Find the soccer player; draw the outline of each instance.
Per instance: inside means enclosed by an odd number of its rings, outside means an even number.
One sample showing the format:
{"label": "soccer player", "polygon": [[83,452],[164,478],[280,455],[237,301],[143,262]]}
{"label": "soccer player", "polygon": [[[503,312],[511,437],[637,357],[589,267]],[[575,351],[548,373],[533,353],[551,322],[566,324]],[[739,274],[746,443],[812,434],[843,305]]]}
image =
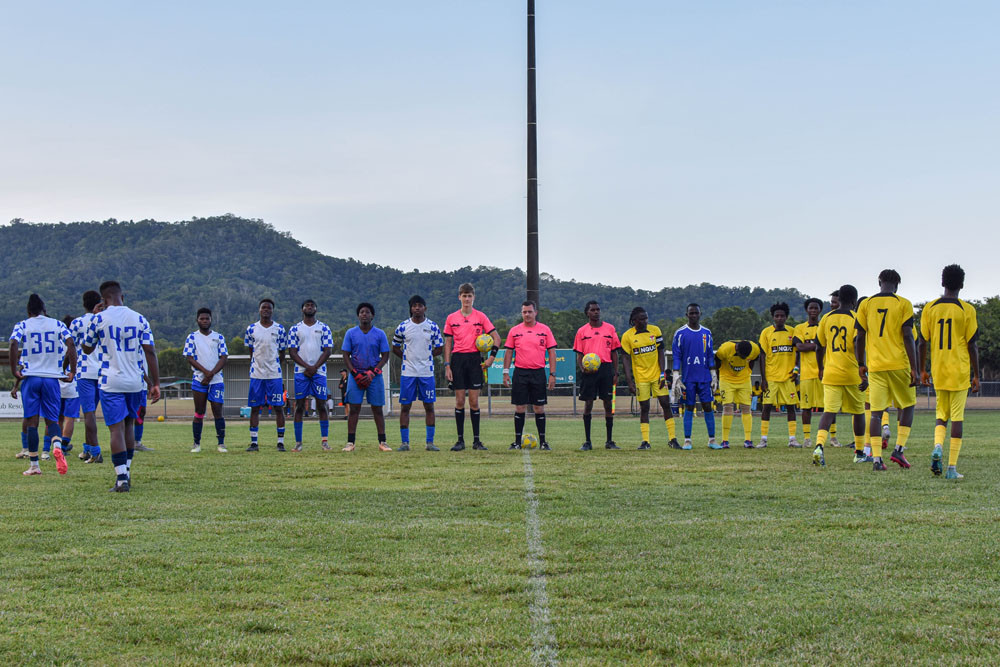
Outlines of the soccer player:
{"label": "soccer player", "polygon": [[[956,471],[957,461],[962,444],[964,413],[968,390],[979,392],[978,327],[976,308],[958,296],[964,285],[965,272],[959,265],[949,265],[941,272],[944,296],[927,304],[921,314],[919,357],[922,384],[927,387],[933,377],[937,405],[931,470],[936,476],[942,473],[942,452],[947,422],[951,420],[951,435],[946,478],[958,480],[964,477]],[[931,372],[928,376],[926,363],[928,350],[931,354]]]}
{"label": "soccer player", "polygon": [[701,402],[709,438],[708,448],[718,450],[729,448],[716,443],[715,434],[715,419],[713,405],[713,394],[718,385],[718,377],[715,368],[715,355],[711,332],[709,329],[700,325],[701,308],[697,303],[690,303],[686,309],[688,324],[679,328],[674,335],[672,344],[673,368],[673,383],[674,391],[684,396],[685,407],[683,416],[684,434],[684,450],[692,450],[691,439],[696,403]]}
{"label": "soccer player", "polygon": [[103,418],[110,431],[110,445],[117,483],[110,490],[114,492],[129,492],[131,487],[131,465],[135,447],[133,423],[137,416],[145,384],[143,375],[148,374],[150,399],[155,403],[160,397],[159,372],[153,335],[148,321],[140,314],[124,305],[122,288],[117,281],[107,281],[99,287],[105,308],[93,318],[85,334],[84,351],[89,355],[95,348],[99,349],[100,371],[100,401]]}
{"label": "soccer player", "polygon": [[[64,381],[60,382],[60,398],[59,428],[61,435],[61,445],[63,453],[69,453],[73,446],[71,441],[75,428],[75,422],[80,416],[80,400],[78,391],[76,373],[68,382]],[[62,321],[72,337],[71,326],[74,320],[73,316],[66,315]],[[68,360],[64,360],[64,372],[68,367]],[[78,347],[76,339],[74,337],[74,348]],[[79,365],[77,362],[77,373]]]}
{"label": "soccer player", "polygon": [[880,292],[864,300],[857,310],[857,334],[855,349],[859,365],[859,377],[869,383],[871,410],[870,433],[874,471],[886,471],[882,458],[883,443],[879,436],[883,412],[894,402],[899,412],[896,445],[889,459],[904,468],[911,467],[904,453],[912,423],[916,396],[915,387],[919,380],[913,332],[913,308],[910,301],[896,294],[901,278],[895,270],[887,269],[878,274]]}
{"label": "soccer player", "polygon": [[745,340],[737,341],[733,340],[722,344],[715,353],[719,379],[721,402],[723,406],[722,429],[723,448],[729,448],[729,437],[734,416],[735,407],[739,406],[744,435],[744,448],[753,448],[752,435],[752,400],[751,375],[754,362],[760,355],[760,348],[757,343]]}
{"label": "soccer player", "polygon": [[[22,473],[27,476],[41,474],[38,451],[39,439],[38,435],[39,415],[45,420],[48,434],[52,437],[53,449],[59,473],[66,474],[67,465],[62,451],[58,428],[60,408],[60,381],[69,382],[76,374],[76,360],[75,347],[71,334],[63,323],[46,315],[43,300],[36,294],[31,294],[27,303],[28,318],[16,324],[10,337],[9,362],[12,375],[22,381],[23,416],[27,421],[27,441],[29,453],[29,468]],[[68,363],[68,371],[63,369]]]}
{"label": "soccer player", "polygon": [[285,395],[282,376],[282,366],[287,343],[286,331],[282,325],[273,321],[274,302],[269,297],[259,301],[259,321],[248,326],[244,338],[244,342],[250,352],[251,362],[248,404],[251,408],[250,427],[251,442],[246,452],[259,452],[258,439],[259,420],[262,406],[275,407],[274,411],[277,437],[277,451],[284,452],[285,414]]}
{"label": "soccer player", "polygon": [[[464,437],[465,402],[468,395],[473,435],[473,449],[486,450],[480,439],[480,420],[479,397],[483,382],[483,369],[493,364],[499,350],[499,335],[487,316],[474,308],[475,292],[473,285],[464,282],[459,288],[460,309],[450,314],[446,319],[444,329],[444,361],[446,378],[455,392],[455,416],[458,439],[451,451],[460,451],[465,448]],[[476,344],[476,339],[483,334],[489,334],[494,342],[488,359],[484,362]]]}
{"label": "soccer player", "polygon": [[192,369],[193,377],[191,386],[194,403],[194,417],[192,422],[193,442],[192,453],[199,453],[204,420],[207,406],[211,404],[217,439],[217,451],[224,454],[228,451],[225,445],[224,392],[225,388],[222,370],[228,360],[228,350],[224,336],[212,330],[213,317],[211,309],[202,306],[196,313],[197,330],[188,335],[183,348],[183,353]]}
{"label": "soccer player", "polygon": [[[613,325],[602,321],[600,304],[592,300],[585,303],[584,312],[588,318],[588,322],[579,328],[575,336],[573,348],[576,352],[578,373],[581,380],[580,396],[584,403],[583,419],[585,435],[585,440],[580,449],[582,451],[592,451],[591,436],[592,408],[595,399],[600,398],[604,406],[606,430],[605,449],[619,449],[613,440],[613,394],[618,378],[618,350],[621,346],[617,333]],[[589,372],[584,370],[582,362],[585,354],[596,353],[601,362],[597,371]]]}
{"label": "soccer player", "polygon": [[809,448],[812,444],[811,433],[811,417],[813,411],[823,412],[824,389],[819,377],[816,355],[817,345],[816,338],[819,326],[819,318],[822,307],[822,300],[815,298],[809,298],[803,304],[808,319],[793,328],[793,343],[796,349],[796,362],[795,366],[798,370],[799,382],[799,405],[801,409],[804,446]]}
{"label": "soccer player", "polygon": [[648,324],[648,314],[644,308],[637,307],[632,310],[629,321],[631,326],[621,337],[621,346],[624,354],[623,365],[627,382],[632,393],[637,397],[640,408],[640,429],[642,439],[638,449],[647,450],[651,448],[649,419],[651,398],[655,397],[660,405],[668,434],[669,446],[675,449],[681,449],[676,437],[674,416],[670,404],[670,392],[666,385],[665,345],[661,330],[657,326]]}
{"label": "soccer player", "polygon": [[[522,322],[511,328],[505,342],[506,353],[503,364],[503,386],[512,388],[511,400],[515,408],[514,424],[515,438],[509,449],[520,449],[526,416],[527,405],[531,403],[541,450],[551,450],[546,438],[546,419],[544,410],[547,402],[547,390],[554,390],[556,377],[556,341],[549,327],[537,321],[537,305],[530,299],[522,303],[521,310]],[[547,379],[544,370],[546,353],[548,357],[549,373]],[[514,368],[513,379],[510,370],[513,356]]]}
{"label": "soccer player", "polygon": [[761,382],[764,400],[761,417],[761,438],[757,448],[767,447],[771,412],[784,406],[787,411],[789,439],[789,447],[801,447],[796,438],[796,423],[795,408],[798,403],[795,382],[797,370],[795,366],[796,354],[793,331],[785,326],[789,311],[788,305],[782,302],[771,306],[770,311],[774,324],[765,328],[761,333],[758,341],[761,348]]}
{"label": "soccer player", "polygon": [[78,355],[77,389],[83,414],[85,443],[80,457],[86,465],[103,463],[103,457],[99,443],[96,413],[99,397],[99,378],[100,362],[96,357],[83,353],[83,341],[87,330],[95,315],[103,309],[102,297],[96,290],[87,290],[82,296],[84,315],[73,320],[70,326],[70,331],[73,336]]}
{"label": "soccer player", "polygon": [[412,404],[419,397],[425,410],[425,447],[427,451],[440,451],[434,444],[436,390],[434,378],[434,357],[443,354],[444,339],[439,327],[436,323],[426,318],[426,301],[419,295],[413,295],[408,301],[410,318],[400,323],[395,330],[392,343],[392,352],[402,359],[399,402],[400,406],[399,424],[401,441],[398,451],[409,451],[409,423]]}
{"label": "soccer player", "polygon": [[836,414],[841,411],[852,416],[855,445],[855,458],[865,458],[864,447],[865,420],[864,415],[864,394],[859,386],[858,363],[854,352],[856,329],[856,318],[853,310],[857,301],[857,289],[852,285],[843,285],[838,291],[837,308],[823,317],[818,328],[816,356],[819,376],[823,387],[823,402],[824,410],[820,419],[813,459],[814,465],[825,466],[824,447]]}
{"label": "soccer player", "polygon": [[289,329],[288,342],[289,354],[295,363],[294,378],[295,395],[294,430],[296,444],[292,451],[301,452],[303,445],[302,435],[304,415],[308,396],[314,397],[319,421],[322,449],[327,452],[331,449],[328,442],[329,430],[329,417],[327,407],[328,390],[326,362],[333,350],[333,339],[332,332],[326,324],[316,319],[317,305],[314,300],[308,299],[303,302],[301,309],[303,319]]}
{"label": "soccer player", "polygon": [[351,452],[355,451],[356,428],[361,409],[362,400],[367,399],[375,421],[380,451],[387,452],[392,451],[386,441],[383,408],[385,401],[385,392],[382,370],[389,357],[390,347],[385,333],[372,325],[375,309],[372,304],[363,301],[356,309],[359,325],[348,330],[343,343],[344,361],[349,373],[347,396],[349,407],[348,430],[348,442],[342,451]]}
{"label": "soccer player", "polygon": [[[841,443],[837,440],[837,429],[836,414],[832,415],[833,419],[828,430],[830,434],[829,444],[834,447],[842,447]],[[831,312],[840,309],[839,290],[835,290],[830,293]],[[823,319],[825,319],[829,313],[826,313],[820,319],[820,325],[822,326]]]}

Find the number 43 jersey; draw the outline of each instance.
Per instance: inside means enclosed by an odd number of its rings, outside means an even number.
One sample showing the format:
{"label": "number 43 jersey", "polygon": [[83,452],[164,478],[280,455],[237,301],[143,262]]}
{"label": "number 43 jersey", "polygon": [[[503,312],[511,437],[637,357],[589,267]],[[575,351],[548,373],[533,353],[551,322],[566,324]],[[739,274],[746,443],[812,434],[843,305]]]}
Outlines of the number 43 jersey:
{"label": "number 43 jersey", "polygon": [[855,354],[856,320],[854,312],[844,313],[833,311],[822,318],[819,324],[817,336],[818,343],[824,349],[823,362],[824,371],[822,383],[826,385],[846,386],[860,384],[859,368]]}
{"label": "number 43 jersey", "polygon": [[102,391],[117,393],[130,393],[142,391],[146,386],[143,378],[145,358],[142,346],[155,344],[149,323],[142,315],[124,306],[111,306],[94,316],[85,334],[84,346],[95,347],[99,369],[99,386]]}

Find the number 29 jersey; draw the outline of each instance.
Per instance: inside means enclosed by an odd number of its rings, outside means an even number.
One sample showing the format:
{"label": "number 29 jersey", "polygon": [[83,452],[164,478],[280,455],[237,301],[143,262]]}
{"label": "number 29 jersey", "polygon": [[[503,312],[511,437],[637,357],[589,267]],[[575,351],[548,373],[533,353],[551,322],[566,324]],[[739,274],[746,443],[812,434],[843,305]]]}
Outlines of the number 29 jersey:
{"label": "number 29 jersey", "polygon": [[116,393],[133,393],[145,390],[144,371],[145,357],[142,345],[154,345],[154,340],[149,323],[142,315],[124,306],[110,306],[93,317],[85,333],[84,345],[96,348],[99,370],[99,386],[102,391]]}
{"label": "number 29 jersey", "polygon": [[822,383],[826,385],[844,386],[860,384],[859,368],[855,354],[856,320],[854,312],[844,313],[835,311],[825,315],[820,321],[817,334],[818,343],[824,350],[823,361],[824,371]]}

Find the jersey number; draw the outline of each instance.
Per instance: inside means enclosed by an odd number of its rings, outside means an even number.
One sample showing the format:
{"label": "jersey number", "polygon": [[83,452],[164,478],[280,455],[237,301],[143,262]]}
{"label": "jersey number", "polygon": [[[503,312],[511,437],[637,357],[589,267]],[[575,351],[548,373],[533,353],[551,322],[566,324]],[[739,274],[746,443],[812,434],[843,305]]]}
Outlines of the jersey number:
{"label": "jersey number", "polygon": [[[945,349],[952,350],[952,318],[948,319],[939,319],[938,323],[939,325],[939,349]],[[947,348],[944,347],[945,329],[947,325]]]}
{"label": "jersey number", "polygon": [[[35,355],[43,353],[49,354],[56,352],[56,347],[55,332],[51,331],[46,331],[43,336],[41,332],[31,332],[30,335],[33,345],[30,354]],[[43,348],[43,341],[44,343],[44,351]]]}
{"label": "jersey number", "polygon": [[[847,342],[847,327],[841,327],[833,326],[830,328],[831,336],[831,346],[833,352],[844,352],[848,351]],[[838,347],[838,345],[838,336],[842,341]]]}
{"label": "jersey number", "polygon": [[118,352],[135,352],[138,348],[137,341],[138,339],[137,328],[133,326],[122,327],[109,327],[109,336],[115,343]]}
{"label": "jersey number", "polygon": [[879,336],[882,337],[884,334],[885,325],[888,309],[877,309],[877,312],[881,314],[881,320],[879,332]]}

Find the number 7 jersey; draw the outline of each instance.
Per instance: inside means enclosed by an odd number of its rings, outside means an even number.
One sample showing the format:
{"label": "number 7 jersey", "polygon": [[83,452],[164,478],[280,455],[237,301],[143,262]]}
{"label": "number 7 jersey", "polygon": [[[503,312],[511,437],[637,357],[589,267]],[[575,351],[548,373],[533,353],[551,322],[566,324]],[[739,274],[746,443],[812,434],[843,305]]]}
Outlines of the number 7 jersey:
{"label": "number 7 jersey", "polygon": [[976,309],[970,304],[960,299],[942,297],[927,304],[922,310],[920,324],[921,335],[928,343],[931,359],[931,373],[935,389],[946,391],[962,391],[969,388],[971,368],[968,344],[978,338],[978,326]]}
{"label": "number 7 jersey", "polygon": [[818,326],[817,342],[823,349],[823,384],[836,386],[859,385],[861,381],[854,346],[856,335],[856,320],[854,312],[844,313],[833,311],[823,316]]}
{"label": "number 7 jersey", "polygon": [[85,334],[84,345],[96,348],[99,371],[99,386],[102,391],[117,393],[133,393],[145,390],[144,373],[145,356],[142,346],[155,344],[150,326],[142,315],[124,306],[111,306],[93,317]]}
{"label": "number 7 jersey", "polygon": [[910,365],[902,335],[902,327],[913,320],[914,312],[910,301],[895,294],[881,293],[867,298],[858,306],[857,321],[859,327],[866,331],[866,360],[869,371],[908,370]]}

